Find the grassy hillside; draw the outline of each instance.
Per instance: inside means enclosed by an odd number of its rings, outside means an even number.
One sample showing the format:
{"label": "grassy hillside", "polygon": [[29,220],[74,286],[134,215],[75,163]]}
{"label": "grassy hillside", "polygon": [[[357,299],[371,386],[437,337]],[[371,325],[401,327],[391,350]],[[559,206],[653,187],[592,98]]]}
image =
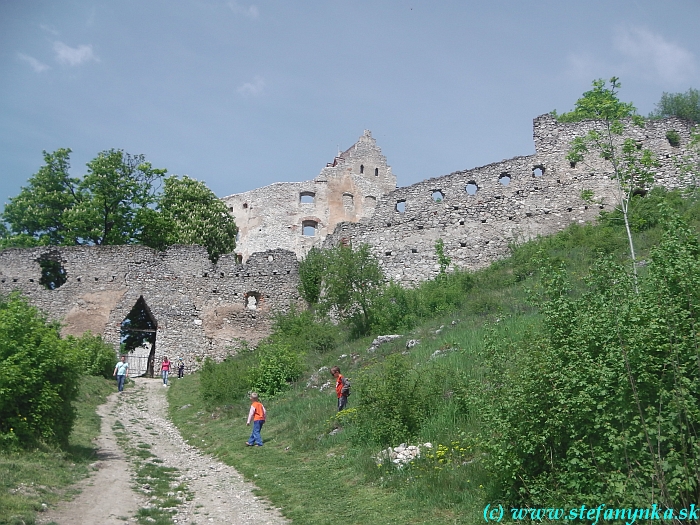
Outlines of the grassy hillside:
{"label": "grassy hillside", "polygon": [[[557,235],[513,247],[511,257],[473,274],[473,286],[459,307],[422,320],[412,330],[370,352],[372,337],[344,342],[323,350],[305,351],[303,376],[288,390],[265,402],[269,417],[263,429],[264,448],[244,447],[250,429],[244,425],[249,402],[234,386],[229,384],[231,395],[205,403],[200,391],[199,373],[174,382],[169,394],[172,418],[188,441],[232,465],[257,484],[262,494],[297,524],[349,523],[364,524],[415,523],[475,523],[482,520],[483,507],[497,494],[502,498],[504,481],[488,472],[484,463],[495,455],[482,438],[486,433],[474,404],[479,395],[486,405],[495,381],[491,349],[501,347],[504,377],[515,377],[529,342],[541,339],[543,315],[531,300],[541,292],[542,261],[567,270],[570,281],[568,297],[576,298],[590,291],[590,283],[584,280],[594,262],[605,255],[609,264],[629,265],[625,233],[621,221],[614,214],[605,216],[597,225],[574,225]],[[681,199],[680,195],[657,192],[636,200],[632,215],[638,258],[644,261],[662,238],[660,204],[675,209],[697,233],[700,220],[698,201]],[[413,463],[399,470],[385,460],[380,466],[374,457],[389,444],[397,447],[402,441],[412,445],[431,443]],[[332,379],[326,370],[318,377],[320,367],[338,365],[354,386],[348,410],[336,415],[334,387],[317,388]],[[247,353],[218,366],[228,371],[231,383],[238,381],[253,358]],[[407,348],[410,339],[420,340],[420,344]],[[648,265],[639,265],[643,277]],[[515,353],[509,360],[508,347]]]}

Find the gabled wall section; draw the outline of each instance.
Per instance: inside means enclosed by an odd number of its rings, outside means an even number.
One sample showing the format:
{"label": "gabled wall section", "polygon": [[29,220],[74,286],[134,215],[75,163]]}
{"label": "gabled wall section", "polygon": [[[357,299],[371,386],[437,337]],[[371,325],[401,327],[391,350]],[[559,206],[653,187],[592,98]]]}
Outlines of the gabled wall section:
{"label": "gabled wall section", "polygon": [[329,163],[314,180],[296,183],[277,183],[243,193],[231,195],[223,198],[239,229],[239,236],[236,250],[245,262],[253,253],[276,248],[280,248],[295,252],[299,258],[303,257],[313,245],[318,247],[339,222],[354,222],[372,215],[377,201],[380,197],[396,188],[396,179],[370,132],[366,130],[356,143]]}

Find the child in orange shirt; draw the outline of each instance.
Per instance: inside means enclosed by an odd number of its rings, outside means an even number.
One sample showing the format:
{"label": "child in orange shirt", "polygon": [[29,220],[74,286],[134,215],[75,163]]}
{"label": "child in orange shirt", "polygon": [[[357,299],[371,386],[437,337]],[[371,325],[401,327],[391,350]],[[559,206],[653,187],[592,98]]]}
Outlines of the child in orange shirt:
{"label": "child in orange shirt", "polygon": [[246,443],[246,446],[263,446],[261,435],[260,436],[261,429],[266,419],[266,411],[263,405],[259,401],[258,393],[252,392],[250,395],[251,405],[246,425],[249,426],[253,421],[253,427],[251,436]]}

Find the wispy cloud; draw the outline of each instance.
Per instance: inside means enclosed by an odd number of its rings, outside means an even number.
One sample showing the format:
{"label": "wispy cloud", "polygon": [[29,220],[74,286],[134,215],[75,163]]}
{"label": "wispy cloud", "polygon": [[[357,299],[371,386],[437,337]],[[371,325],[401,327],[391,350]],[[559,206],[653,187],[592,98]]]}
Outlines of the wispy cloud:
{"label": "wispy cloud", "polygon": [[35,58],[31,56],[22,53],[18,53],[17,55],[19,59],[26,62],[33,68],[35,72],[40,73],[51,68],[48,65],[44,64]]}
{"label": "wispy cloud", "polygon": [[256,76],[252,82],[245,83],[238,88],[238,93],[248,96],[256,96],[262,93],[266,84],[263,78]]}
{"label": "wispy cloud", "polygon": [[228,5],[234,13],[244,15],[250,18],[255,19],[259,17],[259,11],[257,7],[253,4],[247,7],[240,4],[235,0],[228,1]]}
{"label": "wispy cloud", "polygon": [[588,52],[580,52],[578,53],[572,53],[567,56],[567,68],[566,72],[567,76],[571,77],[577,80],[588,80],[601,75],[601,70],[607,67]]}
{"label": "wispy cloud", "polygon": [[614,41],[615,48],[636,66],[635,69],[647,69],[647,75],[651,74],[659,79],[668,83],[677,84],[683,83],[693,76],[697,68],[695,58],[691,52],[676,43],[667,40],[661,35],[640,27],[621,27],[617,29]]}
{"label": "wispy cloud", "polygon": [[56,60],[60,63],[72,66],[76,66],[88,61],[100,61],[94,53],[92,49],[92,45],[81,45],[75,48],[69,46],[59,41],[54,42],[53,48],[56,54]]}
{"label": "wispy cloud", "polygon": [[54,28],[45,24],[40,24],[40,29],[51,34],[55,36],[59,36],[59,32]]}

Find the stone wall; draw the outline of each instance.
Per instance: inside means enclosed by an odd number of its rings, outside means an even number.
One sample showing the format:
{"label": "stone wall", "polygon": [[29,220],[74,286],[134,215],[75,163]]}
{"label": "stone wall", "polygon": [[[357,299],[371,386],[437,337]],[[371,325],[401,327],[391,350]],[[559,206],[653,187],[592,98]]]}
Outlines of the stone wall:
{"label": "stone wall", "polygon": [[[397,189],[379,199],[373,216],[356,223],[340,223],[324,243],[326,247],[345,242],[370,245],[388,277],[409,286],[437,275],[438,267],[434,246],[438,238],[444,239],[446,253],[459,268],[477,269],[507,255],[509,245],[556,232],[571,224],[594,220],[601,210],[612,210],[616,201],[616,182],[610,178],[609,168],[602,159],[593,156],[573,167],[565,157],[572,139],[600,126],[600,122],[559,123],[549,114],[534,119],[534,139],[536,150],[534,155],[517,157],[470,170],[459,171]],[[686,154],[692,128],[689,122],[678,119],[649,121],[643,129],[629,124],[629,136],[656,153],[660,162],[655,183],[670,188],[683,185],[676,163],[679,157]],[[677,130],[681,138],[681,147],[672,147],[666,137],[667,130]],[[585,202],[581,197],[582,190],[592,190],[593,202]]]}
{"label": "stone wall", "polygon": [[[52,318],[63,321],[63,334],[80,334],[88,330],[101,335],[117,349],[119,345],[121,324],[139,298],[143,297],[157,324],[156,347],[156,363],[161,356],[183,357],[189,370],[195,368],[202,357],[208,355],[219,359],[233,352],[243,338],[254,344],[269,333],[272,312],[288,310],[289,306],[300,302],[297,291],[298,265],[295,253],[283,250],[272,250],[252,255],[245,264],[237,264],[235,254],[222,256],[216,266],[210,262],[205,249],[197,246],[173,246],[163,253],[142,246],[95,246],[91,247],[43,247],[27,249],[7,249],[0,252],[0,294],[19,290]],[[40,284],[41,270],[38,261],[43,258],[59,261],[65,270],[67,281],[52,291]]]}
{"label": "stone wall", "polygon": [[240,230],[236,250],[245,261],[254,253],[271,249],[280,248],[295,252],[300,259],[312,246],[321,244],[326,235],[332,232],[337,223],[345,221],[353,222],[372,215],[378,198],[396,188],[396,179],[370,132],[366,130],[355,144],[328,164],[314,180],[295,183],[277,183],[247,192],[223,197]]}

